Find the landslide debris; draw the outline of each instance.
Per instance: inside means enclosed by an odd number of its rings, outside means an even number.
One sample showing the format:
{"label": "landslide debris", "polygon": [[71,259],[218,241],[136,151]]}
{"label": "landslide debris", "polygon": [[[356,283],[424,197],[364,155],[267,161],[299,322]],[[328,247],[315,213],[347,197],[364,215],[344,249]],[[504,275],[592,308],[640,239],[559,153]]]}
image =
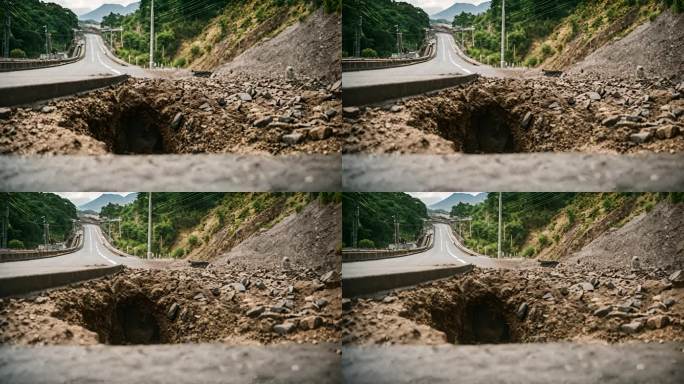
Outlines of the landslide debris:
{"label": "landslide debris", "polygon": [[28,108],[15,108],[0,120],[0,154],[98,154],[221,153],[254,154],[337,153],[341,147],[341,141],[338,137],[341,123],[341,106],[339,85],[326,84],[300,76],[290,79],[231,74],[209,78],[157,79],[130,79],[121,85]]}
{"label": "landslide debris", "polygon": [[156,270],[126,269],[115,276],[74,284],[69,287],[51,290],[36,297],[20,298],[7,298],[0,300],[0,343],[41,345],[148,344],[218,342],[233,344],[269,344],[291,342],[337,342],[339,338],[339,322],[341,318],[340,283],[338,274],[319,275],[308,269],[280,270],[223,266],[209,266],[205,268],[177,268]]}
{"label": "landslide debris", "polygon": [[415,288],[391,293],[384,297],[346,300],[342,303],[344,310],[342,329],[343,343],[368,344],[422,344],[434,345],[447,343],[468,344],[569,341],[618,343],[632,341],[684,341],[684,285],[670,280],[671,272],[660,269],[645,269],[630,271],[615,269],[598,270],[589,267],[562,265],[554,269],[538,268],[515,270],[475,269],[467,275],[424,284]]}
{"label": "landslide debris", "polygon": [[574,77],[517,79],[480,78],[469,84],[380,106],[343,108],[344,153],[372,152],[377,153],[424,153],[428,154],[562,152],[615,153],[684,152],[684,82],[677,83],[663,78],[602,78],[592,75]]}

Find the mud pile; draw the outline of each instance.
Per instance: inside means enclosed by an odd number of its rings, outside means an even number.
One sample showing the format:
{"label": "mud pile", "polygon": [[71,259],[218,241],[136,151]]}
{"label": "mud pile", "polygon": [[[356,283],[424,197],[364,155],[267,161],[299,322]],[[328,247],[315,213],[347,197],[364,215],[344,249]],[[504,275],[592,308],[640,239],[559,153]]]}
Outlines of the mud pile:
{"label": "mud pile", "polygon": [[481,78],[469,84],[377,107],[345,108],[343,128],[346,136],[343,151],[347,153],[365,152],[386,153],[429,153],[433,154],[476,153],[575,152],[610,153],[684,152],[684,83],[674,83],[664,79],[602,79],[590,76],[574,77],[521,79],[493,79]]}
{"label": "mud pile", "polygon": [[345,300],[343,304],[345,310],[342,334],[344,343],[454,344],[476,344],[569,341],[585,342],[596,341],[614,343],[633,340],[646,341],[684,341],[684,286],[675,287],[668,278],[669,274],[659,269],[630,272],[607,270],[600,272],[588,268],[560,266],[554,269],[492,270],[475,269],[471,274],[425,284],[413,289],[396,292],[382,298]]}
{"label": "mud pile", "polygon": [[88,345],[102,343],[115,345],[220,342],[232,344],[268,344],[288,342],[336,342],[339,338],[339,322],[341,317],[339,276],[333,272],[321,276],[309,270],[278,272],[256,269],[246,271],[242,268],[219,267],[211,266],[206,269],[188,268],[161,270],[135,270],[127,268],[117,275],[49,291],[37,297],[3,299],[0,304],[0,343],[15,344],[75,344]]}
{"label": "mud pile", "polygon": [[221,153],[254,154],[330,153],[340,151],[341,140],[337,137],[341,123],[341,96],[338,88],[308,79],[285,80],[276,78],[231,75],[212,78],[158,79],[130,79],[121,85],[89,93],[84,96],[67,98],[31,108],[15,108],[10,115],[0,120],[0,153],[29,154],[150,154]]}

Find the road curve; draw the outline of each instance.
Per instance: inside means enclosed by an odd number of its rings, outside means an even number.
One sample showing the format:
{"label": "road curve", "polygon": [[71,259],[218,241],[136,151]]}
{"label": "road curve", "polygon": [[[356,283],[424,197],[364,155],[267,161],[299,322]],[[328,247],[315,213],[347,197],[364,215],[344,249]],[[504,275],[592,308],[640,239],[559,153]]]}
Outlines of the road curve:
{"label": "road curve", "polygon": [[86,224],[84,227],[84,244],[82,249],[76,252],[66,255],[49,258],[17,262],[10,262],[0,263],[0,278],[28,276],[83,270],[120,265],[126,265],[132,267],[142,267],[144,261],[138,258],[130,257],[122,257],[115,254],[104,246],[104,238],[98,226]]}
{"label": "road curve", "polygon": [[442,78],[462,75],[479,74],[485,76],[497,76],[499,71],[489,66],[470,64],[461,57],[452,35],[445,33],[436,33],[437,43],[437,50],[436,55],[432,60],[418,64],[392,68],[352,72],[346,72],[342,74],[343,88],[399,83]]}
{"label": "road curve", "polygon": [[434,247],[422,253],[401,257],[386,259],[367,261],[343,263],[342,268],[342,274],[344,279],[368,276],[377,276],[381,275],[426,270],[445,267],[461,266],[471,264],[482,267],[496,267],[498,261],[482,256],[471,256],[456,246],[454,237],[448,225],[439,223],[434,225]]}
{"label": "road curve", "polygon": [[104,77],[127,74],[133,77],[149,77],[149,72],[139,67],[132,65],[124,66],[111,59],[106,52],[106,48],[101,36],[94,34],[86,34],[85,57],[75,63],[53,67],[29,70],[6,72],[0,73],[0,89],[4,88],[28,85],[48,84],[88,79],[98,77]]}

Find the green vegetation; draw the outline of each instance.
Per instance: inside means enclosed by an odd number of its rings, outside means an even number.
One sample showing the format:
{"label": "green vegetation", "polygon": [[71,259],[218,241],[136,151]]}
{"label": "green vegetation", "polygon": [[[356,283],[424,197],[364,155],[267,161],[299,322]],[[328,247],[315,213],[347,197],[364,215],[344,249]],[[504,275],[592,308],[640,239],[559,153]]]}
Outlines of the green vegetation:
{"label": "green vegetation", "polygon": [[[311,201],[318,199],[322,204],[339,203],[341,198],[340,193],[152,193],[153,210],[153,253],[176,258],[187,256],[195,249],[207,243],[210,236],[222,230],[237,231],[243,223],[269,208],[278,208],[280,213],[275,219],[263,225],[268,228],[293,211],[298,211]],[[105,224],[105,231],[111,233],[114,244],[119,249],[138,256],[144,256],[146,252],[148,205],[148,193],[140,193],[134,203],[124,206],[110,204],[102,208],[100,215],[106,220],[122,218],[120,231],[117,223],[112,223],[110,231]]]}
{"label": "green vegetation", "polygon": [[362,24],[361,49],[371,48],[379,57],[388,57],[397,52],[397,35],[395,26],[399,26],[399,30],[403,33],[403,46],[406,51],[415,51],[420,49],[425,40],[425,28],[429,28],[429,17],[423,10],[405,2],[396,2],[392,0],[351,0],[343,2],[342,25],[343,53],[354,54],[354,41],[357,31],[360,18],[364,18]]}
{"label": "green vegetation", "polygon": [[[567,43],[579,37],[587,41],[611,23],[615,22],[627,14],[636,11],[644,13],[644,18],[655,19],[662,7],[670,7],[676,14],[684,8],[684,0],[568,0],[556,2],[545,0],[520,0],[506,2],[506,15],[507,43],[505,59],[509,63],[524,63],[529,66],[535,66],[563,51]],[[478,16],[463,14],[456,16],[453,22],[453,26],[475,27],[474,47],[469,39],[465,39],[467,51],[469,55],[488,64],[496,64],[500,62],[501,34],[501,0],[493,0],[490,10]]]}
{"label": "green vegetation", "polygon": [[359,207],[359,221],[358,238],[360,247],[376,247],[383,248],[394,242],[394,235],[393,216],[396,215],[399,221],[399,234],[402,241],[416,241],[423,231],[423,219],[427,219],[427,208],[420,200],[416,199],[405,193],[342,193],[343,213],[343,243],[348,247],[352,246],[352,234],[356,208]]}
{"label": "green vegetation", "polygon": [[[509,255],[515,254],[524,257],[534,257],[558,244],[567,235],[571,234],[579,238],[595,224],[610,215],[613,225],[620,226],[639,213],[651,211],[659,201],[667,199],[674,203],[682,203],[684,198],[680,193],[503,193],[503,230],[502,253]],[[460,204],[452,208],[451,216],[455,218],[472,218],[472,234],[468,221],[463,221],[455,227],[463,236],[467,247],[493,256],[497,249],[498,227],[498,193],[491,193],[485,202],[477,205]]]}
{"label": "green vegetation", "polygon": [[[77,16],[71,11],[56,4],[44,2],[37,0],[22,0],[13,2],[9,12],[12,20],[11,24],[10,49],[13,58],[36,57],[46,52],[46,38],[43,26],[47,26],[47,30],[51,34],[52,53],[68,51],[71,47],[74,38],[73,29],[78,27]],[[0,8],[0,19],[4,25],[8,7],[3,4]]]}
{"label": "green vegetation", "polygon": [[8,203],[9,210],[8,247],[17,249],[21,248],[34,249],[39,245],[43,244],[43,215],[49,225],[50,243],[65,242],[72,234],[73,223],[71,219],[77,219],[76,207],[69,201],[51,193],[3,193],[0,200],[3,210]]}
{"label": "green vegetation", "polygon": [[[305,16],[314,9],[322,7],[330,13],[341,10],[341,0],[245,0],[241,1],[221,0],[205,0],[201,4],[180,0],[155,0],[155,31],[156,39],[155,60],[165,65],[186,66],[212,52],[213,44],[229,39],[232,46],[244,45],[247,35],[267,23],[275,32],[280,30],[278,25],[270,25],[276,20],[289,12],[301,17]],[[134,13],[126,16],[111,14],[103,19],[102,25],[110,27],[123,27],[122,41],[115,41],[115,48],[118,56],[133,63],[143,64],[149,62],[150,29],[150,0],[141,0],[140,9]],[[223,50],[230,50],[225,45]]]}

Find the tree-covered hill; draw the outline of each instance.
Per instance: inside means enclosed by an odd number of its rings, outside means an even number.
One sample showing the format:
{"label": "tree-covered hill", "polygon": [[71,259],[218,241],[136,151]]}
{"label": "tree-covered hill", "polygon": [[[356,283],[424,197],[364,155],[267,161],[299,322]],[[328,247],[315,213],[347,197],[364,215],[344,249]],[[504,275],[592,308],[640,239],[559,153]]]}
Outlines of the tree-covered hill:
{"label": "tree-covered hill", "polygon": [[350,0],[343,2],[342,23],[343,55],[350,56],[354,54],[355,38],[360,19],[362,18],[361,50],[364,56],[373,56],[388,57],[397,52],[397,25],[403,34],[403,45],[405,51],[414,51],[419,49],[425,41],[425,29],[429,27],[429,16],[421,9],[405,2],[396,2],[392,0]]}
{"label": "tree-covered hill", "polygon": [[[302,209],[305,203],[314,199],[320,199],[323,203],[333,202],[336,198],[334,193],[307,194],[303,193],[152,193],[153,234],[152,249],[154,253],[178,258],[188,254],[203,243],[206,243],[211,236],[221,230],[237,231],[241,229],[241,224],[272,208],[278,213],[277,221],[285,213]],[[106,222],[112,219],[121,219],[120,234],[118,222],[103,225],[105,231],[111,233],[115,245],[120,249],[139,256],[144,256],[146,252],[149,193],[138,193],[136,200],[131,204],[123,206],[110,204],[102,208],[100,216]],[[263,225],[274,222],[270,220]]]}
{"label": "tree-covered hill", "polygon": [[342,197],[343,207],[343,242],[346,247],[352,247],[353,231],[353,224],[357,207],[359,212],[359,220],[358,239],[360,247],[374,247],[383,248],[394,242],[394,235],[393,216],[397,215],[400,225],[400,237],[402,241],[414,241],[421,235],[423,227],[423,220],[427,218],[427,209],[423,202],[404,193],[343,193]]}
{"label": "tree-covered hill", "polygon": [[46,52],[46,40],[44,26],[46,26],[51,36],[52,49],[51,53],[69,50],[74,37],[73,29],[78,28],[78,20],[76,15],[71,11],[56,4],[35,0],[0,0],[0,19],[4,25],[8,9],[11,17],[11,24],[10,49],[12,56],[18,58],[25,57],[34,58]]}
{"label": "tree-covered hill", "polygon": [[18,248],[35,249],[38,245],[43,244],[43,215],[49,225],[50,243],[62,242],[68,239],[72,232],[72,220],[77,218],[77,209],[70,201],[52,193],[3,193],[0,202],[4,215],[5,204],[8,204],[9,210],[8,245],[12,248]]}

